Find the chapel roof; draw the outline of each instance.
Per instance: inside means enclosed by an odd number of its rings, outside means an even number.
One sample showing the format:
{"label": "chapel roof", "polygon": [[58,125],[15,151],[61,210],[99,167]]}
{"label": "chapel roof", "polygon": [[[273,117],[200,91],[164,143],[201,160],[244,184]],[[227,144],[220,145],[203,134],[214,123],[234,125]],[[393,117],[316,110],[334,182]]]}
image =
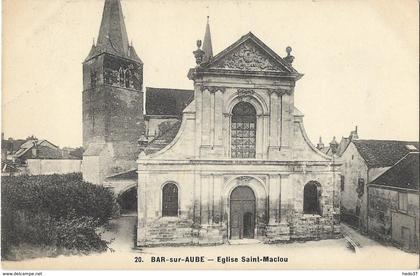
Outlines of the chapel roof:
{"label": "chapel roof", "polygon": [[182,116],[182,112],[187,105],[193,101],[194,97],[194,91],[192,90],[179,89],[165,88],[158,88],[146,87],[146,115],[163,115]]}
{"label": "chapel roof", "polygon": [[[388,140],[352,140],[357,149],[360,154],[365,161],[368,167],[387,167],[392,166],[399,160],[407,154],[413,151],[418,151],[419,147],[419,142],[402,141]],[[418,150],[410,150],[406,145],[412,145]]]}
{"label": "chapel roof", "polygon": [[401,159],[387,171],[375,179],[372,184],[397,187],[402,188],[419,190],[419,152],[410,152]]}

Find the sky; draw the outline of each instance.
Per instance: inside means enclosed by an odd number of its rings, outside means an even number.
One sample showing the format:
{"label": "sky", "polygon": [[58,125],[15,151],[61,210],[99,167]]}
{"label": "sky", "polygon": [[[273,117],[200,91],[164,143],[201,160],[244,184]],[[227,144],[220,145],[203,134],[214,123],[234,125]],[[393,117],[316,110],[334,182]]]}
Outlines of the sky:
{"label": "sky", "polygon": [[[297,82],[295,90],[295,106],[305,114],[304,121],[307,134],[314,144],[321,135],[325,144],[329,143],[334,135],[338,140],[347,135],[357,124],[360,139],[419,140],[419,69],[418,4],[416,0],[340,1],[309,1],[304,0],[288,1],[261,0],[255,1],[121,0],[128,35],[144,64],[144,86],[192,89],[194,84],[187,77],[188,70],[196,65],[192,52],[196,49],[196,40],[204,37],[206,15],[210,15],[210,22],[214,54],[218,53],[250,31],[281,56],[286,56],[285,48],[291,45],[295,59],[293,65],[304,76]],[[34,135],[60,146],[80,146],[82,142],[82,62],[88,54],[93,40],[98,34],[104,0],[3,0],[2,87],[2,130],[6,137],[21,138]]]}

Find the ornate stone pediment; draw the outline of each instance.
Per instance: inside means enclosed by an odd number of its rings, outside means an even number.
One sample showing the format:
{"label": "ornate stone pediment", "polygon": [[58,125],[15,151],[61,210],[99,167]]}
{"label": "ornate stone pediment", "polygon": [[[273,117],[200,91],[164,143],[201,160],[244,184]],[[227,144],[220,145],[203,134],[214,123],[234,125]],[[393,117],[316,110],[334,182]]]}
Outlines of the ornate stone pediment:
{"label": "ornate stone pediment", "polygon": [[251,40],[247,40],[231,52],[218,61],[214,63],[211,67],[216,68],[236,70],[255,71],[270,71],[285,72],[278,63]]}

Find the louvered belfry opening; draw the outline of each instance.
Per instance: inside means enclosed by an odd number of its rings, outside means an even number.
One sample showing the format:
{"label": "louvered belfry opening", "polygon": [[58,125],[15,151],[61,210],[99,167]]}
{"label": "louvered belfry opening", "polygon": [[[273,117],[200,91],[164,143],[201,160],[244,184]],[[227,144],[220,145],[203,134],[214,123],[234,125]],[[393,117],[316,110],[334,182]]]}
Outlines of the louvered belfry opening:
{"label": "louvered belfry opening", "polygon": [[240,102],[234,106],[232,111],[231,132],[231,158],[255,158],[256,154],[256,111],[252,104],[245,102]]}

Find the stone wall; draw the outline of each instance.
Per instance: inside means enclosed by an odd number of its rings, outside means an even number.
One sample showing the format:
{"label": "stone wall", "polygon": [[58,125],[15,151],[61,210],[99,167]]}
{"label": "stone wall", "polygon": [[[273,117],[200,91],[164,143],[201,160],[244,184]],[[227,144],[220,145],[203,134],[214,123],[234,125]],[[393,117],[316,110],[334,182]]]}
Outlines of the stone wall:
{"label": "stone wall", "polygon": [[[139,204],[138,245],[145,246],[164,244],[220,244],[225,242],[229,239],[230,201],[230,192],[236,187],[243,185],[250,187],[256,196],[256,219],[255,238],[267,243],[271,243],[297,239],[317,239],[334,238],[340,235],[339,220],[339,201],[337,173],[325,171],[326,166],[307,167],[305,172],[283,172],[287,167],[275,166],[263,166],[259,168],[250,164],[246,166],[235,165],[236,174],[216,173],[222,170],[233,171],[233,167],[208,165],[214,170],[206,172],[206,166],[194,164],[180,164],[175,168],[170,164],[164,162],[158,165],[148,165],[139,171],[139,187],[138,194]],[[311,215],[303,214],[303,190],[306,183],[313,180],[318,181],[322,186],[321,206],[323,212],[319,215]],[[165,183],[175,183],[178,187],[179,212],[177,217],[162,217],[162,189]],[[280,176],[274,173],[276,169],[282,172]],[[271,173],[256,172],[260,169]]]}
{"label": "stone wall", "polygon": [[29,174],[34,175],[62,174],[73,173],[79,173],[82,171],[81,166],[82,160],[78,160],[68,159],[69,160],[61,159],[27,159],[27,169]]}
{"label": "stone wall", "polygon": [[[369,216],[368,225],[368,229],[369,235],[375,238],[391,242],[398,246],[402,247],[401,227],[405,227],[411,230],[411,250],[414,251],[418,250],[419,235],[419,197],[418,192],[411,191],[369,186],[369,208],[368,212]],[[408,202],[407,207],[407,211],[399,209],[399,192],[407,193]]]}
{"label": "stone wall", "polygon": [[[135,161],[138,156],[139,150],[137,142],[140,136],[145,130],[143,114],[142,69],[142,64],[122,58],[114,57],[107,54],[102,54],[84,62],[83,67],[83,145],[85,150],[83,163],[90,169],[83,169],[83,177],[87,180],[100,185],[106,176],[135,168]],[[113,77],[119,68],[127,68],[132,67],[132,73],[136,80],[126,87],[120,83],[111,82],[105,72],[112,72]]]}
{"label": "stone wall", "polygon": [[[367,232],[367,219],[368,221],[367,212],[367,184],[374,180],[379,175],[388,169],[390,167],[380,168],[368,168],[364,160],[358,152],[353,143],[350,143],[346,150],[338,160],[342,164],[341,169],[341,173],[344,178],[344,190],[341,191],[341,215],[344,222],[358,228],[364,232]],[[360,194],[358,191],[358,180],[362,178],[365,184]]]}
{"label": "stone wall", "polygon": [[[340,219],[339,196],[338,173],[323,174],[311,173],[307,173],[305,174],[299,174],[291,175],[294,188],[294,199],[293,204],[287,214],[287,219],[290,225],[290,231],[291,239],[301,239],[306,240],[332,238],[337,237],[340,233]],[[304,214],[303,210],[304,194],[304,186],[310,181],[316,181],[321,184],[320,210],[320,214]]]}

